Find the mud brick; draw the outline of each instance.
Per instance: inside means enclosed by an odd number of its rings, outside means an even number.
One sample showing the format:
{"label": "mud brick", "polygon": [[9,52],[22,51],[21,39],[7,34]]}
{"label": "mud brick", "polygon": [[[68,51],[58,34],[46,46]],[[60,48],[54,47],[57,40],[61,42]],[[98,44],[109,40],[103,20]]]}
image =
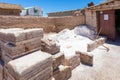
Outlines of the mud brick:
{"label": "mud brick", "polygon": [[[24,56],[8,62],[8,64],[6,66],[8,71],[15,79],[16,80],[27,80],[29,79],[33,80],[31,78],[33,77],[34,79],[39,80],[40,78],[42,79],[40,80],[44,80],[45,77],[41,78],[42,76],[39,76],[40,75],[42,75],[42,71],[44,72],[43,73],[44,76],[45,74],[45,72],[48,72],[48,74],[50,70],[50,74],[52,70],[52,56],[49,54],[41,51],[37,51],[35,52],[34,52],[30,54]],[[43,70],[44,70],[47,69],[48,71],[44,71]],[[38,76],[40,77],[35,77],[38,75]],[[51,76],[48,78],[49,79]]]}
{"label": "mud brick", "polygon": [[55,72],[54,70],[53,75],[54,79],[52,80],[56,79],[54,80],[68,80],[71,76],[71,67],[67,66],[64,66],[63,65],[59,66],[59,67]]}
{"label": "mud brick", "polygon": [[63,64],[64,60],[64,54],[60,52],[59,53],[55,53],[57,54],[52,55],[53,60],[53,64],[52,67],[53,65],[53,70],[54,70],[59,67],[59,66]]}

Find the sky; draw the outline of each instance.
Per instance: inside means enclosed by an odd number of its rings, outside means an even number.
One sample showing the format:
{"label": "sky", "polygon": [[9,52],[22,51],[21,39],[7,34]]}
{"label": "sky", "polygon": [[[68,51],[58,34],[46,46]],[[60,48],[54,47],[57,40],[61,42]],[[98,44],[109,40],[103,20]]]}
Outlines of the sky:
{"label": "sky", "polygon": [[0,2],[6,3],[17,4],[21,5],[25,8],[26,7],[36,6],[40,6],[43,10],[44,17],[45,16],[47,16],[47,14],[45,13],[56,12],[68,10],[72,10],[85,8],[89,2],[94,2],[95,6],[96,5],[102,2],[104,0],[0,0]]}

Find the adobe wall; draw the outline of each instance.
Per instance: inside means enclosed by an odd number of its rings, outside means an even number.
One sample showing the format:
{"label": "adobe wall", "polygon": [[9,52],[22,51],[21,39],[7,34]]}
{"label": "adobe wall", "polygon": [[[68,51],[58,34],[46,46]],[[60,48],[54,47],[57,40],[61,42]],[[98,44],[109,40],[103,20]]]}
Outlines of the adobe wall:
{"label": "adobe wall", "polygon": [[54,18],[56,29],[57,33],[58,32],[66,28],[72,29],[77,26],[81,24],[85,24],[85,17],[83,16],[77,16],[71,17],[73,16],[69,17],[62,17]]}
{"label": "adobe wall", "polygon": [[49,18],[35,17],[31,17],[25,16],[27,17],[17,16],[0,16],[0,28],[17,28],[15,27],[20,28],[37,28],[35,27],[39,28],[43,28],[45,32],[55,31],[54,30],[55,25],[54,25],[52,20]]}
{"label": "adobe wall", "polygon": [[52,32],[56,31],[58,32],[63,29],[66,28],[67,28],[71,29],[77,25],[84,24],[84,16],[74,17],[66,17],[58,18],[42,17],[36,17],[24,16],[26,17],[20,16],[0,16],[0,28],[17,28],[15,27],[20,28],[43,28],[45,32]]}

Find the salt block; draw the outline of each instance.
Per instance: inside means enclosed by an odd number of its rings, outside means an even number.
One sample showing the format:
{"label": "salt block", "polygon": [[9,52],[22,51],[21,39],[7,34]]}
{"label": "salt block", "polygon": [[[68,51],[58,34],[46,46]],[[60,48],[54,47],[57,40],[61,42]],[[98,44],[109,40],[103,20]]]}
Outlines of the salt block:
{"label": "salt block", "polygon": [[3,62],[4,61],[0,60],[0,80],[3,80]]}
{"label": "salt block", "polygon": [[41,28],[35,28],[31,29],[28,29],[24,30],[25,35],[26,33],[26,38],[27,40],[30,39],[38,37],[41,37],[42,39],[43,35],[43,29]]}
{"label": "salt block", "polygon": [[38,38],[34,38],[26,41],[24,44],[25,48],[25,52],[38,48],[40,49],[41,47],[41,38],[39,36]]}
{"label": "salt block", "polygon": [[2,54],[1,58],[4,62],[5,66],[9,61],[13,60],[8,56],[7,56],[4,50],[2,50]]}
{"label": "salt block", "polygon": [[55,80],[68,80],[71,76],[71,67],[67,66],[64,66],[63,65],[59,66],[59,68],[55,71],[53,72],[53,76]]}
{"label": "salt block", "polygon": [[41,28],[37,28],[35,29],[31,29],[21,30],[17,30],[17,31],[10,29],[12,30],[4,29],[6,30],[1,30],[0,33],[0,38],[1,40],[15,44],[18,42],[25,41],[23,40],[28,40],[33,38],[40,37],[42,38],[43,36],[43,29]]}
{"label": "salt block", "polygon": [[83,52],[77,51],[76,54],[79,55],[81,63],[88,65],[93,66],[93,55],[91,53],[87,52]]}
{"label": "salt block", "polygon": [[25,46],[23,44],[15,46],[15,45],[1,41],[0,40],[1,47],[3,50],[11,56],[14,56],[22,53],[25,52]]}
{"label": "salt block", "polygon": [[53,69],[52,71],[51,67],[49,67],[44,70],[40,72],[34,76],[29,79],[30,80],[47,80],[52,77],[53,73]]}
{"label": "salt block", "polygon": [[9,74],[10,72],[12,76],[17,80],[27,80],[36,75],[40,72],[41,72],[46,69],[46,68],[51,67],[52,70],[52,56],[49,54],[41,51],[37,51],[35,52],[34,52],[30,54],[24,56],[13,60],[8,62],[6,66],[8,70]]}
{"label": "salt block", "polygon": [[90,52],[94,50],[96,48],[104,44],[105,42],[105,38],[98,38],[100,39],[96,39],[96,40],[89,43],[88,43],[87,47],[87,51]]}
{"label": "salt block", "polygon": [[55,54],[59,52],[60,52],[60,46],[57,46],[55,42],[55,41],[50,40],[48,39],[44,39],[43,37],[42,42],[42,46],[41,50],[49,53],[54,55]]}
{"label": "salt block", "polygon": [[7,29],[0,29],[0,39],[3,40],[8,40],[9,39],[7,35],[8,35],[8,33],[14,32],[18,32],[23,30],[25,29],[19,28],[11,28]]}
{"label": "salt block", "polygon": [[53,70],[57,69],[59,66],[63,64],[64,60],[64,54],[60,52],[58,53],[57,53],[53,55],[52,56],[53,60],[53,64],[52,67],[53,65]]}
{"label": "salt block", "polygon": [[41,48],[41,39],[39,38],[33,38],[35,39],[26,40],[23,44],[22,42],[16,45],[15,45],[11,43],[6,43],[2,41],[0,41],[1,47],[6,53],[6,55],[7,55],[12,59],[16,58],[29,53],[34,51],[42,49]]}
{"label": "salt block", "polygon": [[76,55],[66,56],[64,61],[64,65],[68,66],[72,66],[71,67],[72,70],[78,66],[80,65],[80,57],[79,56],[75,54]]}
{"label": "salt block", "polygon": [[8,71],[5,67],[4,70],[4,80],[16,80]]}

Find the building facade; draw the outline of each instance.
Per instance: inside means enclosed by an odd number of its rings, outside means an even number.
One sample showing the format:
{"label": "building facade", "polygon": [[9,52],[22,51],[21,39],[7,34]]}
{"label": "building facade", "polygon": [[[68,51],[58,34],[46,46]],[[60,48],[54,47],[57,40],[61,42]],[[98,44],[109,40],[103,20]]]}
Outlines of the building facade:
{"label": "building facade", "polygon": [[107,0],[107,1],[98,5],[86,8],[85,10],[84,8],[85,12],[86,20],[86,24],[93,26],[97,28],[99,33],[102,35],[104,35],[111,39],[115,40],[116,39],[119,37],[120,37],[120,0]]}
{"label": "building facade", "polygon": [[14,4],[0,3],[0,15],[13,15],[17,16],[20,15],[20,11],[23,9],[22,6]]}
{"label": "building facade", "polygon": [[39,6],[35,6],[33,7],[29,7],[22,10],[21,15],[24,16],[43,16],[43,12],[42,8],[39,7]]}

